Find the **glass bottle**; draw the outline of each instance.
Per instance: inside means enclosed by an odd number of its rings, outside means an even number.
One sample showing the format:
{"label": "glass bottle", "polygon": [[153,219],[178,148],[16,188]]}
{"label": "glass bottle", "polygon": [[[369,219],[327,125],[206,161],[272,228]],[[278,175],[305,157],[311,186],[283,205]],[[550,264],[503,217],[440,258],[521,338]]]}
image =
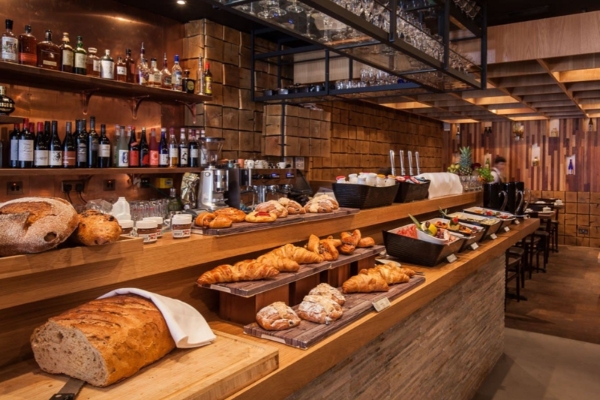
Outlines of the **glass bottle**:
{"label": "glass bottle", "polygon": [[169,161],[168,166],[172,168],[177,167],[178,163],[178,146],[173,127],[172,129],[170,127],[169,136],[168,146],[169,150]]}
{"label": "glass bottle", "polygon": [[77,153],[76,168],[86,168],[89,166],[88,151],[88,134],[86,130],[86,120],[84,119],[78,122],[78,124],[75,138],[76,142]]}
{"label": "glass bottle", "polygon": [[41,68],[49,69],[54,70],[60,70],[61,64],[61,51],[58,45],[52,42],[52,33],[49,29],[45,33],[45,40],[37,44],[37,66]]}
{"label": "glass bottle", "polygon": [[58,121],[52,121],[51,135],[48,146],[49,148],[49,164],[50,168],[58,168],[63,167],[63,153],[62,144],[60,139],[58,135]]}
{"label": "glass bottle", "polygon": [[156,58],[151,58],[151,62],[148,74],[148,82],[147,86],[154,87],[161,87],[162,83],[162,79],[161,78],[162,76],[160,71],[157,67],[157,62]]}
{"label": "glass bottle", "polygon": [[97,55],[97,49],[90,47],[88,50],[88,55],[86,65],[86,70],[89,75],[95,77],[100,77],[100,72],[101,66],[99,57]]}
{"label": "glass bottle", "polygon": [[121,56],[119,56],[117,60],[116,67],[116,80],[122,82],[126,82],[127,80],[127,67],[125,62]]}
{"label": "glass bottle", "polygon": [[167,55],[168,54],[164,53],[163,64],[163,68],[161,71],[162,76],[161,78],[162,82],[161,83],[161,87],[167,89],[171,89],[172,85],[172,76],[170,71],[168,67]]}
{"label": "glass bottle", "polygon": [[82,36],[77,36],[77,45],[75,50],[74,71],[76,74],[83,75],[87,75],[87,51],[84,49]]}
{"label": "glass bottle", "polygon": [[99,146],[97,168],[109,168],[111,163],[111,144],[109,139],[106,135],[106,125],[101,123],[101,131],[99,141]]}
{"label": "glass bottle", "polygon": [[0,115],[10,115],[15,109],[15,103],[13,99],[6,94],[6,87],[1,85],[0,86]]}
{"label": "glass bottle", "polygon": [[184,73],[184,77],[182,81],[182,83],[183,91],[187,93],[194,94],[195,92],[195,81],[191,78],[190,77],[190,71],[185,69]]}
{"label": "glass bottle", "polygon": [[168,167],[169,165],[169,149],[166,138],[166,128],[161,128],[161,136],[159,144],[159,167]]}
{"label": "glass bottle", "polygon": [[179,56],[175,54],[174,60],[174,64],[172,68],[172,89],[178,91],[182,91],[182,87],[183,73],[181,66],[179,64]]}
{"label": "glass bottle", "polygon": [[44,139],[47,145],[48,144],[50,143],[51,135],[51,122],[49,121],[45,121],[44,124]]}
{"label": "glass bottle", "polygon": [[25,32],[19,36],[19,64],[25,65],[36,66],[37,58],[37,41],[36,37],[31,34],[32,30],[31,25],[25,25]]}
{"label": "glass bottle", "polygon": [[212,74],[210,70],[210,63],[206,62],[205,72],[204,77],[204,94],[207,95],[212,95]]}
{"label": "glass bottle", "polygon": [[88,157],[88,167],[93,168],[98,167],[99,147],[99,143],[100,141],[98,133],[95,129],[95,125],[96,121],[94,116],[90,116],[90,130],[87,137],[88,139],[87,143]]}
{"label": "glass bottle", "polygon": [[123,127],[121,127],[121,133],[119,138],[118,147],[118,154],[117,167],[129,167],[129,147],[128,143],[131,132],[131,128],[132,127],[128,126],[127,130]]}
{"label": "glass bottle", "polygon": [[139,145],[139,167],[150,167],[150,151],[149,146],[147,140],[146,132],[146,128],[142,127],[141,135]]}
{"label": "glass bottle", "polygon": [[179,149],[178,158],[178,167],[189,167],[189,151],[188,144],[186,138],[185,128],[181,128],[180,131]]}
{"label": "glass bottle", "polygon": [[199,150],[199,145],[194,130],[190,129],[188,134],[189,140],[189,167],[200,167]]}
{"label": "glass bottle", "polygon": [[44,122],[38,122],[37,127],[37,134],[35,139],[34,156],[34,166],[37,168],[47,168],[49,165],[49,151],[44,135]]}
{"label": "glass bottle", "polygon": [[200,56],[198,62],[198,66],[196,84],[196,92],[199,96],[204,94],[204,69],[203,58],[204,57]]}
{"label": "glass bottle", "polygon": [[124,127],[119,124],[115,125],[115,131],[114,140],[112,146],[112,166],[116,168],[119,164],[119,147],[120,139],[121,135],[124,135]]}
{"label": "glass bottle", "polygon": [[72,123],[67,121],[66,128],[65,139],[63,143],[63,156],[62,154],[63,166],[65,168],[74,168],[76,165],[76,148],[75,139],[71,133],[72,127]]}
{"label": "glass bottle", "polygon": [[142,42],[140,57],[136,70],[136,82],[143,86],[147,85],[148,79],[148,68],[147,61],[145,58],[145,52],[144,43]]}
{"label": "glass bottle", "polygon": [[140,167],[140,150],[139,143],[137,140],[135,132],[135,128],[132,128],[130,134],[128,146],[129,154],[129,167]]}
{"label": "glass bottle", "polygon": [[170,215],[174,215],[177,211],[181,211],[182,210],[182,206],[177,196],[176,188],[172,187],[174,188],[170,188],[170,195],[168,200],[167,207],[169,214]]}
{"label": "glass bottle", "polygon": [[29,121],[26,117],[24,120],[23,129],[19,135],[18,152],[18,164],[19,168],[32,168],[34,164],[34,144],[35,136],[32,131],[34,127],[30,127]]}
{"label": "glass bottle", "polygon": [[206,145],[206,135],[205,130],[203,127],[200,131],[199,148],[200,146],[200,167],[204,168],[208,167],[208,157]]}
{"label": "glass bottle", "polygon": [[110,55],[110,50],[106,49],[105,54],[101,59],[100,78],[104,79],[113,80],[114,78],[114,61]]}
{"label": "glass bottle", "polygon": [[20,128],[19,124],[14,124],[14,128],[12,132],[11,132],[9,136],[10,144],[10,153],[9,168],[18,168],[18,148],[20,132]]}
{"label": "glass bottle", "polygon": [[19,42],[17,38],[12,31],[13,27],[13,21],[9,19],[5,19],[5,23],[6,31],[2,34],[1,43],[1,54],[0,58],[2,61],[9,62],[18,63],[19,46]]}
{"label": "glass bottle", "polygon": [[133,59],[132,58],[132,53],[131,49],[126,49],[126,56],[124,61],[126,65],[127,73],[126,78],[126,82],[132,83],[134,82],[135,70],[135,63]]}
{"label": "glass bottle", "polygon": [[159,143],[156,136],[156,131],[153,127],[151,130],[149,144],[149,166],[154,168],[159,167]]}
{"label": "glass bottle", "polygon": [[70,73],[74,72],[74,50],[70,44],[69,35],[67,32],[63,32],[62,42],[60,46],[61,52],[61,71]]}

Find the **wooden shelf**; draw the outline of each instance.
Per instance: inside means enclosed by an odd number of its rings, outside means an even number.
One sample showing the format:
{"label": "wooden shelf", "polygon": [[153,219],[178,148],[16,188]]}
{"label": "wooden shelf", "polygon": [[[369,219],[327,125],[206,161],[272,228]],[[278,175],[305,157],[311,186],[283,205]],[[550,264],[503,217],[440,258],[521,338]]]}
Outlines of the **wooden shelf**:
{"label": "wooden shelf", "polygon": [[0,115],[0,124],[18,124],[23,123],[23,118],[25,117],[20,117],[4,115]]}
{"label": "wooden shelf", "polygon": [[177,174],[189,172],[200,172],[200,168],[72,168],[31,168],[27,169],[11,168],[0,168],[0,176],[28,176],[32,175],[43,176],[53,176],[57,175],[64,176],[93,176],[100,175],[123,174],[150,175],[165,174]]}
{"label": "wooden shelf", "polygon": [[212,100],[211,96],[198,95],[158,88],[154,88],[131,83],[102,79],[90,76],[79,75],[6,62],[0,62],[0,82],[56,90],[80,93],[84,112],[86,113],[89,100],[91,96],[96,95],[125,98],[129,101],[134,119],[137,114],[137,110],[142,101],[165,102],[183,104],[191,111],[194,118],[196,104]]}

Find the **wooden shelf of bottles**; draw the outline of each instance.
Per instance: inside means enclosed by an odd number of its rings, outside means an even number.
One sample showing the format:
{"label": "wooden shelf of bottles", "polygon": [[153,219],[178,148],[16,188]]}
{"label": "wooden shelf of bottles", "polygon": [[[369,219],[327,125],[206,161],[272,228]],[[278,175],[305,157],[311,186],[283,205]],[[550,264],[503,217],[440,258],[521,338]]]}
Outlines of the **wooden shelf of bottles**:
{"label": "wooden shelf of bottles", "polygon": [[23,118],[25,117],[19,117],[4,115],[0,115],[0,124],[18,124],[23,123]]}
{"label": "wooden shelf of bottles", "polygon": [[112,80],[108,80],[90,76],[73,74],[30,66],[0,61],[0,83],[8,83],[62,91],[77,92],[81,94],[84,113],[87,113],[87,105],[91,96],[99,95],[124,98],[131,100],[130,105],[135,119],[138,107],[142,101],[166,102],[184,104],[194,113],[195,104],[211,100],[212,96],[199,95],[123,82]]}
{"label": "wooden shelf of bottles", "polygon": [[126,174],[133,175],[142,175],[177,174],[189,172],[199,173],[201,169],[199,168],[182,167],[174,168],[129,168],[124,167],[120,168],[23,168],[0,168],[0,176],[29,176],[33,175],[40,176],[81,176]]}

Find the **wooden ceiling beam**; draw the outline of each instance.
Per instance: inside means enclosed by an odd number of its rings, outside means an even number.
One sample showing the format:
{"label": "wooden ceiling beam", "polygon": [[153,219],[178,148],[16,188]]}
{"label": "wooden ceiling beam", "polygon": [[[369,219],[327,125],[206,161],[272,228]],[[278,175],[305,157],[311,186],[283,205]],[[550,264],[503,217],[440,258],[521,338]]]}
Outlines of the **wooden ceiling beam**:
{"label": "wooden ceiling beam", "polygon": [[591,90],[589,91],[582,91],[574,92],[573,94],[576,99],[583,99],[596,98],[600,99],[600,90]]}
{"label": "wooden ceiling beam", "polygon": [[550,68],[546,62],[544,60],[538,59],[538,63],[547,71],[552,80],[555,80],[557,84],[581,111],[581,112],[585,114],[585,112],[579,105],[576,101],[571,91],[566,87],[564,83],[560,82],[555,75],[551,72]]}
{"label": "wooden ceiling beam", "polygon": [[546,59],[548,65],[552,72],[557,72],[596,68],[600,68],[600,55],[597,53],[592,53],[590,54],[584,54],[572,56]]}
{"label": "wooden ceiling beam", "polygon": [[592,68],[594,69],[574,70],[570,71],[554,72],[553,75],[557,78],[559,82],[564,83],[587,82],[596,81],[600,81],[600,68]]}
{"label": "wooden ceiling beam", "polygon": [[505,92],[504,92],[496,88],[491,89],[481,90],[473,90],[463,91],[460,96],[464,99],[471,99],[491,97],[500,96],[505,96]]}
{"label": "wooden ceiling beam", "polygon": [[553,84],[556,81],[546,73],[544,74],[539,74],[527,76],[520,76],[510,77],[495,79],[494,82],[496,82],[498,87],[508,88],[536,86]]}
{"label": "wooden ceiling beam", "polygon": [[600,82],[583,82],[579,83],[576,83],[566,84],[566,88],[570,91],[572,92],[587,91],[591,91],[600,90]]}
{"label": "wooden ceiling beam", "polygon": [[569,106],[567,107],[563,107],[543,108],[538,108],[539,111],[549,114],[552,113],[562,112],[564,111],[571,112],[569,111],[578,112],[582,112],[580,111],[582,110],[577,107],[573,106]]}
{"label": "wooden ceiling beam", "polygon": [[532,60],[533,61],[528,61],[513,63],[506,63],[489,65],[488,67],[487,74],[488,78],[517,77],[528,75],[542,74],[545,72],[538,63]]}
{"label": "wooden ceiling beam", "polygon": [[573,102],[567,98],[565,99],[567,100],[555,101],[549,101],[531,102],[530,104],[535,107],[538,108],[559,107],[568,106],[572,106]]}
{"label": "wooden ceiling beam", "polygon": [[539,95],[527,95],[522,97],[524,101],[529,103],[542,102],[566,101],[571,101],[567,95],[563,93],[555,93],[557,94]]}
{"label": "wooden ceiling beam", "polygon": [[518,87],[511,90],[511,94],[518,96],[539,95],[544,94],[548,94],[563,93],[560,87],[555,84],[546,85],[527,87]]}

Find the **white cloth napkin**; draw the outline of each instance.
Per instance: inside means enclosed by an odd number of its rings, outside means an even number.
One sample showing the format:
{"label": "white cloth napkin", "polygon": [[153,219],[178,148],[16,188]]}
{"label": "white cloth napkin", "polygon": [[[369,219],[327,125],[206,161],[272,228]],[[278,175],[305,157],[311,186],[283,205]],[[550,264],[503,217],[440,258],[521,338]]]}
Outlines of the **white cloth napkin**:
{"label": "white cloth napkin", "polygon": [[460,194],[464,191],[458,175],[450,173],[424,173],[418,176],[431,181],[429,188],[429,194],[428,198],[431,199],[444,196]]}
{"label": "white cloth napkin", "polygon": [[216,337],[203,317],[197,310],[188,304],[181,301],[136,288],[120,288],[103,295],[98,298],[104,298],[126,294],[134,294],[148,299],[152,301],[164,317],[177,348],[191,348],[203,346],[209,344],[214,341]]}

